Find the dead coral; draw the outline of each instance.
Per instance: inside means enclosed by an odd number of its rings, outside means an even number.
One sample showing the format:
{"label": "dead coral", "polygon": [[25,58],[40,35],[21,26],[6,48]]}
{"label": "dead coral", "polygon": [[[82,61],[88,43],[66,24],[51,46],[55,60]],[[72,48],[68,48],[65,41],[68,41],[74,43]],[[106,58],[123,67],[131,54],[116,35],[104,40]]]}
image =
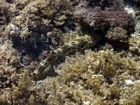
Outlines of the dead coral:
{"label": "dead coral", "polygon": [[[105,0],[98,0],[101,2],[94,3],[94,1],[90,0],[92,1],[87,1],[79,3],[79,5],[75,8],[74,15],[81,25],[85,25],[92,29],[94,31],[102,31],[105,35],[108,30],[109,30],[116,27],[120,27],[127,31],[128,35],[133,29],[134,31],[134,22],[131,16],[126,13],[123,8],[124,8],[123,2],[120,0],[109,1]],[[102,6],[106,6],[105,9],[102,9]],[[88,3],[94,6],[89,6],[87,5]],[[115,5],[120,5],[118,6]],[[120,6],[121,6],[122,7],[118,7]],[[120,36],[115,36],[118,37]],[[103,2],[105,3],[102,3]],[[99,5],[96,5],[97,4]],[[110,7],[111,6],[113,7]]]}

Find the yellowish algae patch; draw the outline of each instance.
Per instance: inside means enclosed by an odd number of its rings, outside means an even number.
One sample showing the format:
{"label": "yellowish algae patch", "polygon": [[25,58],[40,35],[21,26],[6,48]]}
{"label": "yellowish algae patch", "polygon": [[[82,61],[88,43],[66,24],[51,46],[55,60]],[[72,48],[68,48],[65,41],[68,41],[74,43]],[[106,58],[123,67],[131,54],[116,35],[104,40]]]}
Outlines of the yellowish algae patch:
{"label": "yellowish algae patch", "polygon": [[[49,99],[49,105],[62,105],[60,104],[67,105],[113,105],[117,104],[122,105],[128,105],[129,101],[134,101],[130,103],[133,105],[138,105],[140,104],[139,100],[140,90],[137,85],[140,84],[139,80],[140,80],[139,76],[140,70],[139,62],[137,62],[128,58],[123,57],[121,54],[112,52],[113,51],[100,51],[98,52],[86,51],[85,55],[77,54],[76,55],[72,57],[68,57],[65,62],[65,63],[61,64],[57,69],[59,76],[52,80],[53,81],[51,86],[51,93],[48,99]],[[127,84],[128,79],[132,79],[133,83],[134,84]],[[129,94],[129,90],[130,92],[132,94]]]}

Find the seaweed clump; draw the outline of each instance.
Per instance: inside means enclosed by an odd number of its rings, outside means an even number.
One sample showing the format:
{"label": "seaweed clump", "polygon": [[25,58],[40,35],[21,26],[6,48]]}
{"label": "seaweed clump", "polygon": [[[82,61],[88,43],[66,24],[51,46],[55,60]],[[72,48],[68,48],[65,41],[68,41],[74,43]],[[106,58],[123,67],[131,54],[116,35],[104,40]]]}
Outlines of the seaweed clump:
{"label": "seaweed clump", "polygon": [[[77,54],[75,56],[69,57],[66,59],[65,63],[62,63],[57,69],[58,74],[59,72],[59,76],[54,79],[51,80],[51,87],[47,90],[51,91],[49,96],[48,99],[48,104],[51,105],[56,105],[54,104],[62,105],[60,104],[67,105],[71,104],[74,105],[81,105],[79,104],[86,105],[117,105],[115,104],[122,105],[127,105],[128,100],[132,101],[132,105],[139,105],[139,90],[138,86],[139,82],[139,62],[134,61],[130,58],[126,58],[119,53],[115,53],[111,51],[101,51],[97,52],[87,51],[85,55]],[[128,91],[132,91],[130,96],[126,95]],[[127,83],[128,80],[133,81],[132,84]]]}
{"label": "seaweed clump", "polygon": [[[45,105],[45,104],[52,105],[69,105],[67,104],[78,105],[80,104],[85,105],[91,105],[89,104],[98,105],[125,105],[130,104],[135,105],[139,105],[139,79],[140,75],[139,69],[140,69],[139,65],[139,61],[133,60],[129,57],[126,58],[123,53],[117,53],[112,51],[106,50],[108,51],[101,51],[97,52],[91,51],[86,51],[85,54],[77,54],[73,56],[67,58],[64,63],[61,63],[56,69],[58,76],[53,78],[47,78],[40,81],[33,81],[30,76],[28,71],[23,71],[19,74],[13,74],[10,79],[14,81],[11,88],[6,88],[0,96],[0,102],[2,105],[19,104],[40,105],[38,104]],[[130,94],[130,96],[127,95]]]}
{"label": "seaweed clump", "polygon": [[[73,1],[65,0],[57,0],[49,1],[51,0],[45,1],[46,0],[36,1],[25,0],[21,1],[13,1],[12,5],[9,5],[10,10],[9,10],[12,14],[16,14],[15,15],[11,15],[10,19],[10,23],[5,27],[5,34],[8,35],[8,38],[13,41],[13,47],[16,48],[19,53],[24,56],[25,55],[29,56],[33,59],[38,59],[40,55],[41,55],[43,51],[47,51],[49,53],[51,52],[55,49],[62,45],[62,34],[77,30],[80,27],[85,29],[83,30],[89,30],[88,34],[92,37],[93,33],[90,33],[90,29],[91,30],[96,34],[100,34],[100,36],[106,36],[105,38],[111,42],[115,40],[115,42],[127,43],[130,34],[133,30],[134,26],[134,23],[133,18],[124,11],[124,5],[123,1],[119,0],[107,1],[109,0],[101,0],[97,1],[87,0]],[[116,33],[120,32],[119,35]]]}
{"label": "seaweed clump", "polygon": [[[135,33],[131,35],[134,29],[135,23],[133,17],[124,10],[124,4],[123,0],[4,0],[0,1],[0,105],[129,105],[140,105],[140,65],[140,56],[139,29],[139,22],[135,28]],[[126,49],[121,46],[126,45]]]}

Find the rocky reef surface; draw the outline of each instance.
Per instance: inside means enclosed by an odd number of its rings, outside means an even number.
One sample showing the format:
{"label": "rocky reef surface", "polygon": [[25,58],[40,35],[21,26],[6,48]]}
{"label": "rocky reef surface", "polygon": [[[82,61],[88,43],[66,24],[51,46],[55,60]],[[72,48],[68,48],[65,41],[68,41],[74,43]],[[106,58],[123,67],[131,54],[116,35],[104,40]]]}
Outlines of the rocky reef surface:
{"label": "rocky reef surface", "polygon": [[140,0],[1,0],[0,3],[0,105],[140,105]]}

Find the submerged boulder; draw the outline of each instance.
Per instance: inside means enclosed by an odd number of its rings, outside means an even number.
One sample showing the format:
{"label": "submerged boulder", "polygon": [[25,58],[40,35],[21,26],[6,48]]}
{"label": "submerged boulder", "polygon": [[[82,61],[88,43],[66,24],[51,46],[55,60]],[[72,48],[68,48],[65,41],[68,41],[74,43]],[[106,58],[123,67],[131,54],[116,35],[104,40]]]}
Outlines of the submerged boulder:
{"label": "submerged boulder", "polygon": [[[134,26],[135,24],[133,18],[129,14],[128,15],[124,9],[124,2],[121,0],[111,0],[113,1],[107,0],[98,0],[98,3],[97,1],[89,0],[84,0],[86,1],[81,1],[76,7],[74,13],[74,15],[80,24],[84,25],[88,28],[91,28],[93,32],[94,31],[99,31],[106,34],[107,32],[111,30],[116,30],[113,28],[120,27],[125,30],[126,30],[128,34],[127,33],[128,37],[130,33],[134,30]],[[115,37],[116,36],[115,40],[120,40],[119,35],[118,37],[116,33]]]}

